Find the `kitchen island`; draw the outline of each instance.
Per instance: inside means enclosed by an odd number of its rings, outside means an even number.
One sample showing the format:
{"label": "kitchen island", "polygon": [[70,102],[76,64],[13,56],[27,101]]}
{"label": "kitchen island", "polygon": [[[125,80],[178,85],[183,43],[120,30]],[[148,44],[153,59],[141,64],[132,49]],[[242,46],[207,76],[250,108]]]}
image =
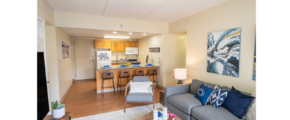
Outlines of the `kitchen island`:
{"label": "kitchen island", "polygon": [[[158,81],[160,84],[159,66],[155,65],[152,66],[140,65],[140,67],[134,67],[134,65],[130,65],[123,68],[120,68],[120,65],[113,65],[109,67],[111,68],[104,68],[96,67],[96,87],[97,93],[101,93],[102,77],[104,72],[113,72],[114,74],[114,81],[115,89],[117,92],[117,87],[118,77],[119,77],[122,70],[126,70],[130,71],[130,78],[127,83],[127,81],[126,78],[122,78],[122,85],[126,85],[131,79],[132,81],[132,75],[135,75],[136,70],[144,70],[145,75],[148,74],[150,69],[152,69],[156,68],[158,71],[158,76],[157,74]],[[108,80],[104,81],[104,86],[112,86],[112,82],[111,80]],[[108,92],[113,91],[113,88],[105,88],[104,92]],[[153,77],[151,75],[150,80],[153,81]]]}

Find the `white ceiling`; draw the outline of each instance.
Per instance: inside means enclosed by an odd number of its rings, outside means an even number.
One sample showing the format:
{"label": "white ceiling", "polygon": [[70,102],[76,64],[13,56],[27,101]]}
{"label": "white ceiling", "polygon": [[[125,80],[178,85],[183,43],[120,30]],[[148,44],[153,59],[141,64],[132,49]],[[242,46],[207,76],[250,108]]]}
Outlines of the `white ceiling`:
{"label": "white ceiling", "polygon": [[146,33],[146,35],[142,35],[145,33],[137,32],[132,32],[132,35],[128,34],[129,32],[120,31],[116,31],[114,32],[118,32],[115,34],[113,33],[114,31],[98,30],[91,29],[87,29],[71,28],[60,28],[62,29],[71,36],[75,37],[76,38],[102,38],[106,35],[107,36],[113,36],[126,37],[130,37],[130,39],[139,39],[150,36],[155,35],[154,33]]}
{"label": "white ceiling", "polygon": [[44,0],[56,11],[84,14],[100,16],[119,18],[130,19],[149,21],[169,23],[186,17],[226,2],[231,0]]}

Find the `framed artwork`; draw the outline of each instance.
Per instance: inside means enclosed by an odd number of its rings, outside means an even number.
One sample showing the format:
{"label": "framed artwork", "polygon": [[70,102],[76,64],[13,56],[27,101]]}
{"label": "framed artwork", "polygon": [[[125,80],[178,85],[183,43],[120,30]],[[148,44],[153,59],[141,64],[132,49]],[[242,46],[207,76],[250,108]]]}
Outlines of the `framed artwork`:
{"label": "framed artwork", "polygon": [[207,72],[236,77],[239,77],[239,72],[240,52],[241,32],[241,28],[235,28],[233,29],[225,30],[216,32],[212,32],[208,34],[207,58]]}
{"label": "framed artwork", "polygon": [[70,56],[69,49],[69,45],[68,45],[64,42],[62,40],[62,51],[63,59],[69,58]]}
{"label": "framed artwork", "polygon": [[160,52],[160,47],[151,47],[153,48],[149,48],[149,52]]}
{"label": "framed artwork", "polygon": [[258,45],[257,47],[258,39],[257,41],[258,35],[258,29],[256,33],[255,47],[254,62],[253,78],[253,80],[257,81],[258,79],[258,56],[257,51],[258,53],[257,49]]}

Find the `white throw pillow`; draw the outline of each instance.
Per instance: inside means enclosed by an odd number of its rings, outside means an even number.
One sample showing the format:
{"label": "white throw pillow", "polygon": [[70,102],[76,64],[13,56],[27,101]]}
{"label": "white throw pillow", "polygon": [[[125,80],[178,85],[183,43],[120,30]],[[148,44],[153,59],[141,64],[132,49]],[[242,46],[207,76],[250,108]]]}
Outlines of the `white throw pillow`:
{"label": "white throw pillow", "polygon": [[149,93],[153,94],[152,91],[152,87],[150,86],[154,83],[150,82],[130,82],[130,90],[129,94],[132,93]]}
{"label": "white throw pillow", "polygon": [[[248,109],[247,113],[246,114],[246,119],[249,120],[256,120],[256,98],[252,101],[252,102]],[[255,90],[251,96],[256,97],[256,91]]]}

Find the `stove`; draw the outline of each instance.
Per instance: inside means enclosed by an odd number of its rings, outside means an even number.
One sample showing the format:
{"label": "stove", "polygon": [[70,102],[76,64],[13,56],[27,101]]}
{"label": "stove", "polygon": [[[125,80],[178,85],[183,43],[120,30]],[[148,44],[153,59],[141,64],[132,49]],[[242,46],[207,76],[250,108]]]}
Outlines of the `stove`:
{"label": "stove", "polygon": [[136,60],[138,59],[128,59],[128,63],[129,62],[132,64],[139,64],[141,63]]}

